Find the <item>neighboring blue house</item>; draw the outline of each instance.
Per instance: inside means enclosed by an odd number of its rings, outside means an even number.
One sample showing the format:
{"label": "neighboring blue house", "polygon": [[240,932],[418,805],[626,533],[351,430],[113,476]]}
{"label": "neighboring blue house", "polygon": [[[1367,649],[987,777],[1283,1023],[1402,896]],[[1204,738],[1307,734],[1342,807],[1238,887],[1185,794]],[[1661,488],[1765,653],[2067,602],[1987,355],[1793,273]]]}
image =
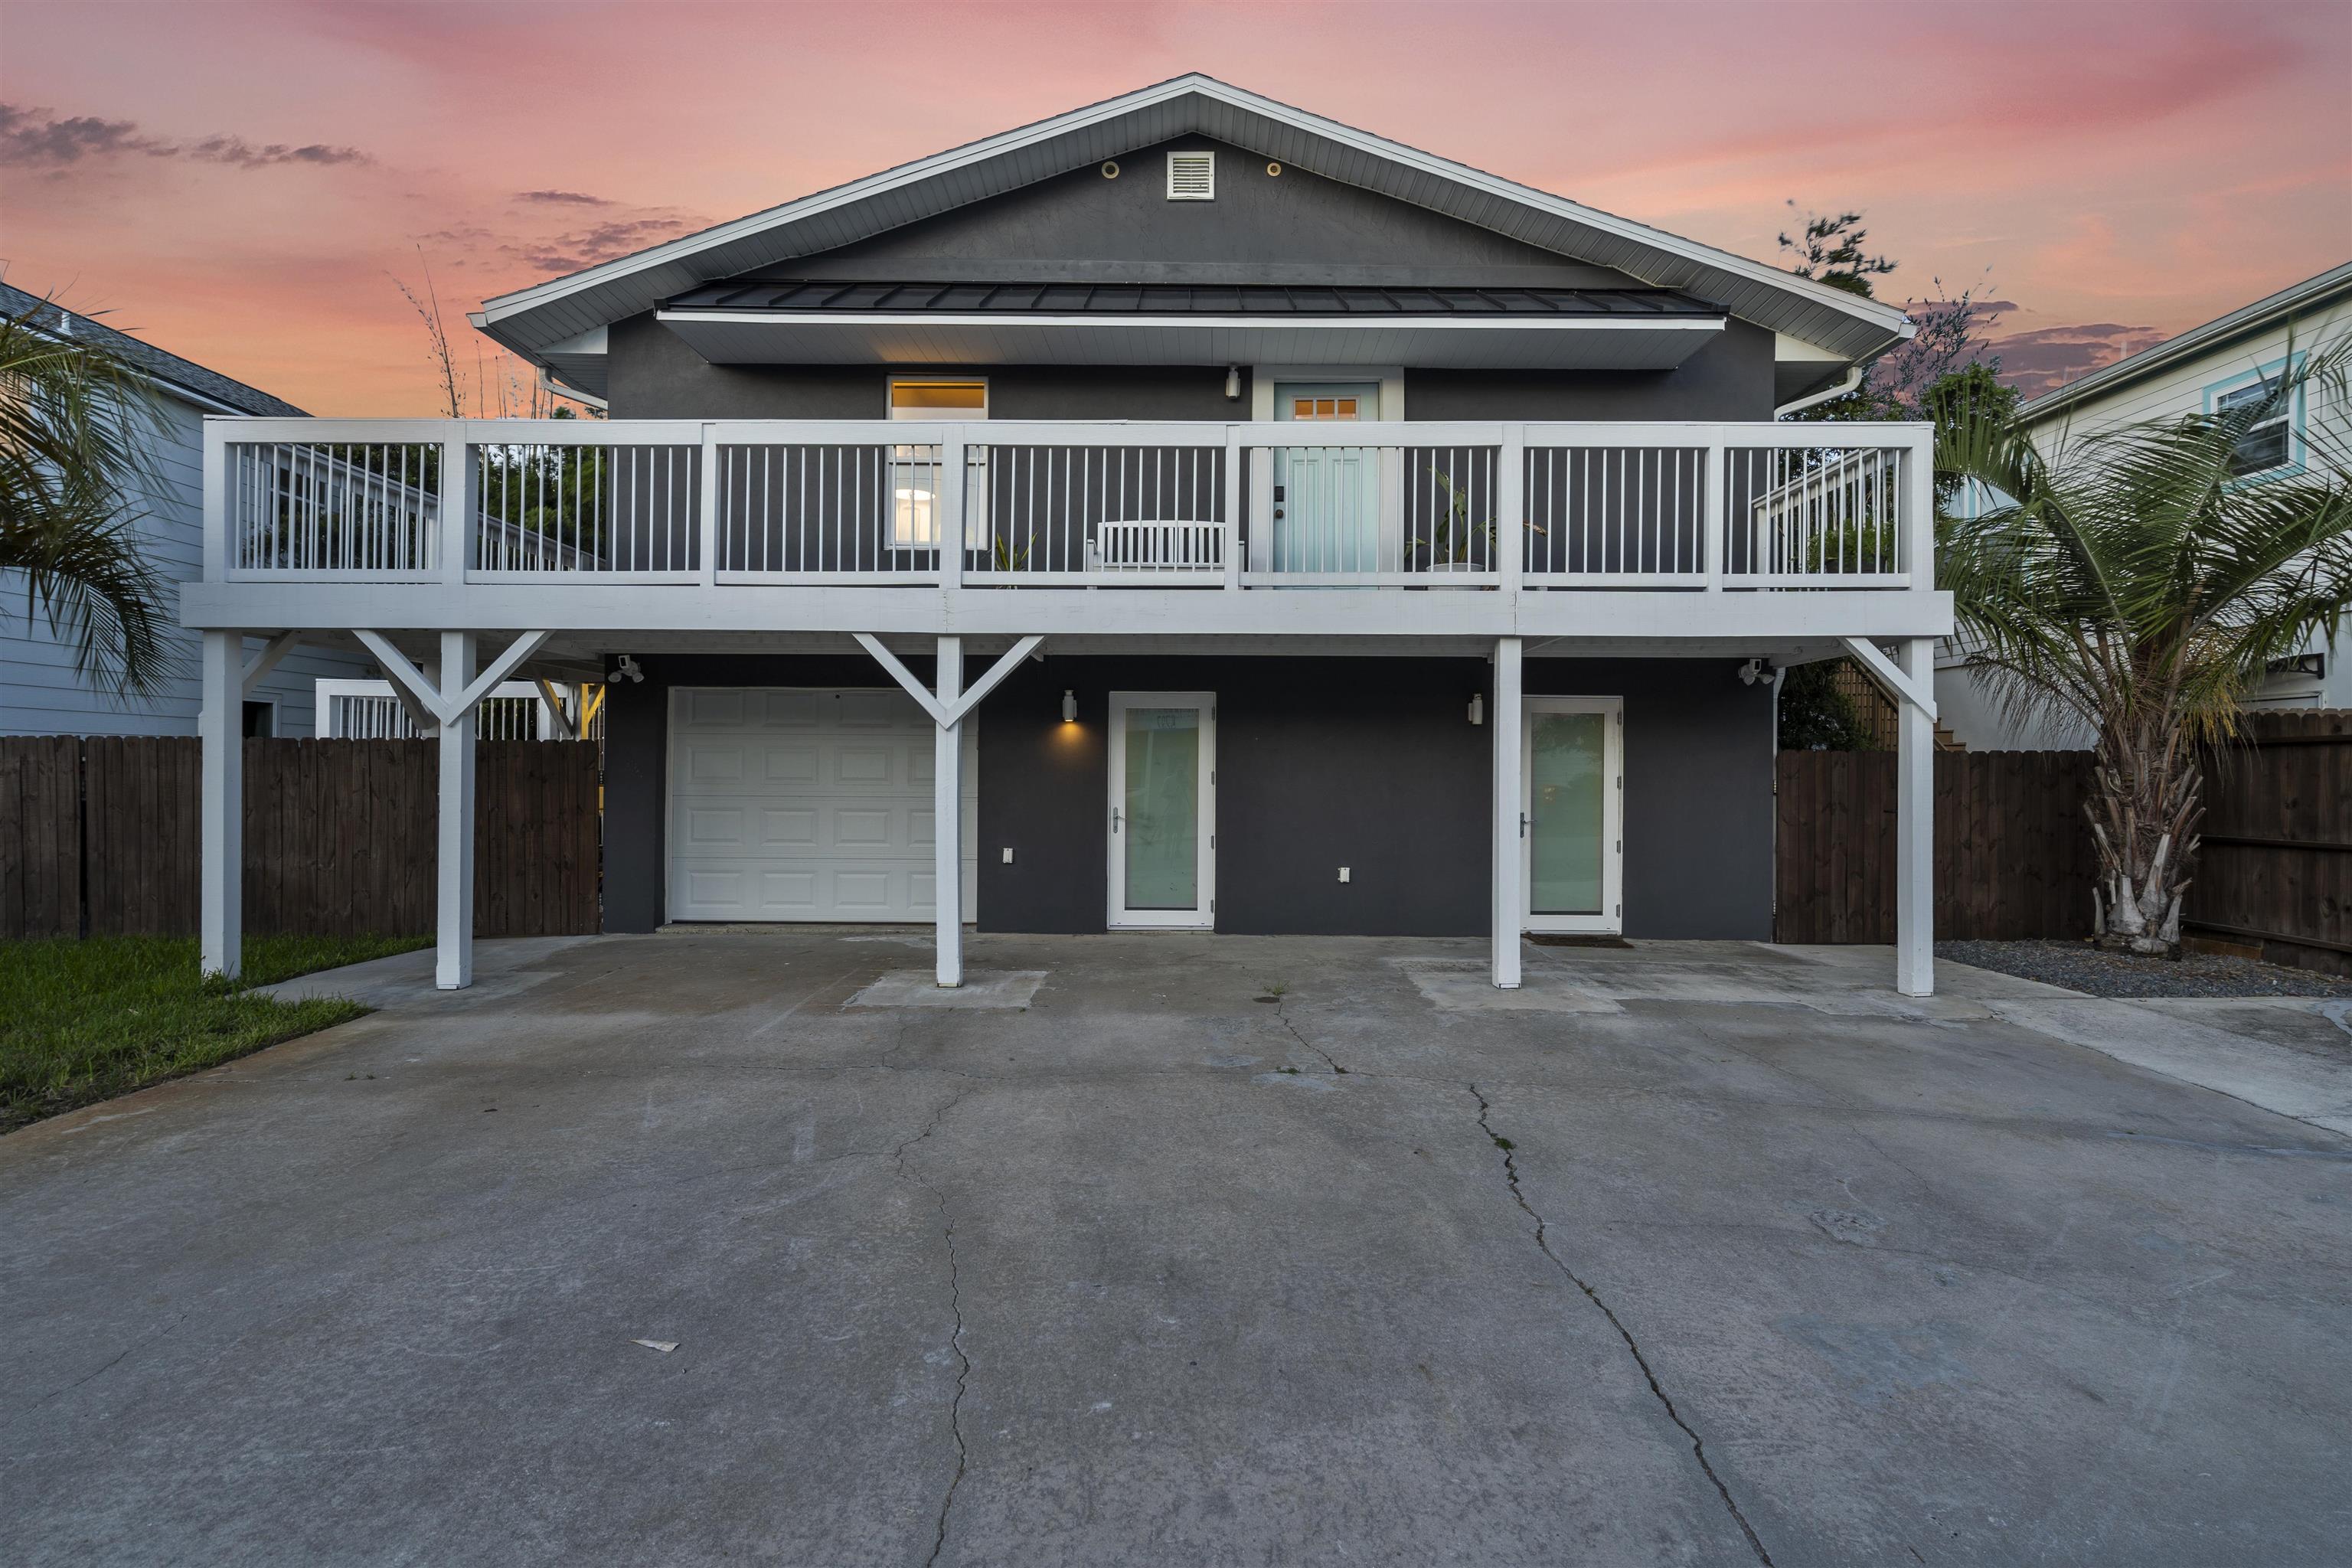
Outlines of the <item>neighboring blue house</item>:
{"label": "neighboring blue house", "polygon": [[[0,314],[30,318],[40,330],[108,344],[147,376],[165,408],[169,435],[155,461],[163,489],[144,499],[139,526],[158,574],[173,585],[198,576],[202,563],[202,418],[208,414],[300,416],[302,409],[5,283],[0,283]],[[179,626],[176,586],[167,595],[162,619],[169,670],[160,689],[148,699],[126,699],[94,688],[75,670],[71,651],[52,634],[44,613],[29,610],[22,574],[0,570],[0,734],[194,735],[197,733],[199,634]],[[314,732],[314,681],[319,678],[373,674],[373,666],[362,658],[340,656],[314,646],[294,652],[257,686],[244,707],[247,733],[308,736]]]}

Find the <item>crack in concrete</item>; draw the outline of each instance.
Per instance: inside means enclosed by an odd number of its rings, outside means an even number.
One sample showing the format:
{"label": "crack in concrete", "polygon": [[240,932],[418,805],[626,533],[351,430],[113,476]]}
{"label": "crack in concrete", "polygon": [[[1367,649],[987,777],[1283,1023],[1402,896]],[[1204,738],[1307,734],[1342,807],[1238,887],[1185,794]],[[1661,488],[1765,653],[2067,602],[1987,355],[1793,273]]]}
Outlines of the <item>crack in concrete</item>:
{"label": "crack in concrete", "polygon": [[85,1375],[58,1388],[36,1401],[28,1409],[35,1409],[85,1385],[110,1371],[135,1352],[165,1337],[185,1321],[189,1313],[184,1310],[160,1328],[129,1345],[105,1363]]}
{"label": "crack in concrete", "polygon": [[898,1144],[891,1152],[898,1170],[930,1194],[940,1215],[950,1275],[950,1301],[952,1322],[950,1343],[960,1364],[949,1411],[950,1432],[956,1447],[956,1465],[939,1511],[934,1543],[925,1561],[926,1568],[937,1563],[947,1542],[951,1508],[969,1465],[969,1449],[961,1426],[961,1409],[971,1371],[971,1363],[963,1347],[964,1321],[961,1308],[960,1261],[955,1245],[953,1218],[941,1191],[908,1163],[907,1149],[927,1139],[965,1095],[958,1093],[937,1110],[920,1132]]}
{"label": "crack in concrete", "polygon": [[1353,1076],[1349,1069],[1340,1067],[1328,1053],[1307,1039],[1288,1015],[1286,998],[1277,1004],[1277,1017],[1299,1045],[1321,1058],[1334,1074]]}
{"label": "crack in concrete", "polygon": [[1528,1201],[1520,1185],[1514,1146],[1494,1131],[1490,1120],[1491,1106],[1474,1081],[1465,1085],[1478,1104],[1478,1125],[1503,1157],[1507,1185],[1517,1205],[1535,1222],[1535,1242],[1547,1259],[1597,1308],[1622,1340],[1654,1395],[1675,1426],[1688,1438],[1696,1459],[1763,1568],[1773,1568],[1772,1559],[1705,1452],[1703,1439],[1683,1416],[1666,1392],[1638,1343],[1608,1302],[1549,1246],[1548,1221]]}

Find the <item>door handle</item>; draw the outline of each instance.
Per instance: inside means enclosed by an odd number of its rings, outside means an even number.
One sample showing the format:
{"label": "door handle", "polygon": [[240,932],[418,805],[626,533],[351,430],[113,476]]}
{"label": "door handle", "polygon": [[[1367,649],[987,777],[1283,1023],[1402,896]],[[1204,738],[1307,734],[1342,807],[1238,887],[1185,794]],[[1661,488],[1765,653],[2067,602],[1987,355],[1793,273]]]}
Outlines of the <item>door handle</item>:
{"label": "door handle", "polygon": [[1114,805],[1112,809],[1112,829],[1115,834],[1118,832],[1120,828],[1122,816],[1120,807]]}

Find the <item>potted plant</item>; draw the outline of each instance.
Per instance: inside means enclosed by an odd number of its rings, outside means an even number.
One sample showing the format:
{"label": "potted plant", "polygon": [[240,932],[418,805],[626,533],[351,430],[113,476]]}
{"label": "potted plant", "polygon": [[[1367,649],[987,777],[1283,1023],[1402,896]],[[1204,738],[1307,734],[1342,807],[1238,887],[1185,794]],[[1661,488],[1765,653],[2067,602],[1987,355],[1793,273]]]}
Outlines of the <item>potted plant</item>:
{"label": "potted plant", "polygon": [[[1429,537],[1412,541],[1416,550],[1426,549],[1430,556],[1426,570],[1432,574],[1460,574],[1490,571],[1496,566],[1496,530],[1493,518],[1475,522],[1471,517],[1472,498],[1467,487],[1457,487],[1447,474],[1433,465],[1429,473],[1445,497],[1444,509],[1436,514]],[[1546,531],[1530,521],[1524,526],[1538,534]]]}

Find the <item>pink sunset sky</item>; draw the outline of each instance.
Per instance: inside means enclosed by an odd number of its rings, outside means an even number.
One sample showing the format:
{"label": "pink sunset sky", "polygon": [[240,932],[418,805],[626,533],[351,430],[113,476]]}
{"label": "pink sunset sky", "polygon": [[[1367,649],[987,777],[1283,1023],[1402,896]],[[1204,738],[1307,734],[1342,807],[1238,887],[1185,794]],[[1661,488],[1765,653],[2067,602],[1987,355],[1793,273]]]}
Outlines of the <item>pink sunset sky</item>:
{"label": "pink sunset sky", "polygon": [[2037,389],[2352,258],[2352,4],[1990,4],[1161,5],[50,5],[5,0],[0,31],[0,249],[7,279],[324,415],[429,414],[436,399],[421,327],[393,280],[432,281],[470,357],[462,312],[489,296],[1057,111],[1192,69],[1634,219],[1764,259],[1799,207],[1864,211],[1873,245],[1903,264],[1879,292],[1895,300],[1972,288],[2012,306],[1998,319],[2006,369]]}

